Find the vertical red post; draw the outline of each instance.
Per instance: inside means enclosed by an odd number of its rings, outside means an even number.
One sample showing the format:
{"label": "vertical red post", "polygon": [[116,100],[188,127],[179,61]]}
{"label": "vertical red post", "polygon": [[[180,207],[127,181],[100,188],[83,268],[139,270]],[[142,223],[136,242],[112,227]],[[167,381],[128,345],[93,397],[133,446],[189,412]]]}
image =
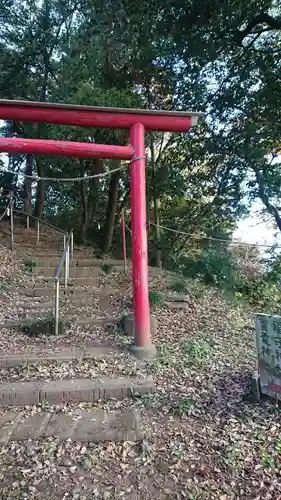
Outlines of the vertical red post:
{"label": "vertical red post", "polygon": [[145,149],[144,145],[145,129],[141,123],[137,123],[131,127],[130,134],[131,145],[135,152],[132,160],[130,172],[131,215],[132,245],[132,269],[133,291],[134,316],[135,334],[135,344],[136,348],[145,348],[151,346],[150,331],[150,313],[148,289],[148,267],[147,244],[146,213],[146,208]]}
{"label": "vertical red post", "polygon": [[122,210],[121,220],[122,222],[122,233],[123,251],[124,267],[124,271],[126,274],[127,268],[127,262],[126,245],[126,237],[125,224],[124,211],[124,207]]}
{"label": "vertical red post", "polygon": [[14,251],[14,222],[13,205],[13,194],[11,190],[10,195],[10,221],[11,239],[11,250]]}

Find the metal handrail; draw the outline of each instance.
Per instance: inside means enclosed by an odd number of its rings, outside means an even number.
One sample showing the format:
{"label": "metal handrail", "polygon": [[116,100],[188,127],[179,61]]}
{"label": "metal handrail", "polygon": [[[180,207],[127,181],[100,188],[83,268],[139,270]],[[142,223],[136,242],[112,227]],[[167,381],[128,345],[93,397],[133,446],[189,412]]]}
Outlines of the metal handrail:
{"label": "metal handrail", "polygon": [[68,233],[47,222],[44,221],[24,211],[15,209],[13,207],[13,193],[11,192],[9,196],[9,204],[6,209],[2,217],[10,211],[11,241],[11,249],[14,250],[14,212],[23,214],[27,216],[27,227],[29,227],[29,217],[30,217],[37,221],[37,243],[39,243],[40,227],[40,223],[52,228],[63,235],[64,241],[64,246],[63,253],[56,270],[55,281],[56,281],[55,302],[55,333],[58,334],[59,332],[60,298],[60,281],[61,273],[63,265],[65,270],[64,277],[64,281],[65,291],[67,287],[69,275],[70,258],[73,258],[74,245],[73,236],[73,229]]}
{"label": "metal handrail", "polygon": [[22,210],[14,209],[14,213],[19,213],[25,215],[30,218],[35,220],[42,224],[47,226],[53,229],[62,234],[63,234],[67,235],[68,233],[48,222],[44,220],[26,212]]}
{"label": "metal handrail", "polygon": [[[22,210],[16,209],[13,206],[13,194],[14,193],[10,192],[9,197],[10,218],[11,236],[11,249],[14,250],[14,213],[22,214],[26,216],[27,229],[29,229],[29,222],[30,218],[31,218],[37,221],[37,244],[39,244],[40,240],[40,223],[53,229],[58,233],[63,234],[64,238],[64,248],[65,246],[66,238],[68,234],[68,232],[64,231],[50,223]],[[4,214],[2,217],[3,218]]]}
{"label": "metal handrail", "polygon": [[67,287],[69,275],[69,271],[70,257],[73,258],[73,232],[72,228],[70,232],[67,237],[67,239],[64,235],[64,250],[61,258],[57,267],[55,278],[56,282],[55,299],[55,334],[59,334],[59,328],[60,306],[60,283],[61,271],[64,264],[64,281],[65,291]]}
{"label": "metal handrail", "polygon": [[[22,210],[16,209],[15,208],[13,209],[14,213],[16,213],[26,215],[27,218],[31,218],[37,221],[42,224],[47,226],[53,229],[62,234],[68,235],[68,232],[63,230],[52,224],[48,222],[29,213]],[[0,208],[6,209],[5,212],[6,214],[7,208],[3,206],[0,206]],[[9,207],[10,205],[10,201],[8,205]],[[2,214],[2,218],[4,215],[5,214]]]}

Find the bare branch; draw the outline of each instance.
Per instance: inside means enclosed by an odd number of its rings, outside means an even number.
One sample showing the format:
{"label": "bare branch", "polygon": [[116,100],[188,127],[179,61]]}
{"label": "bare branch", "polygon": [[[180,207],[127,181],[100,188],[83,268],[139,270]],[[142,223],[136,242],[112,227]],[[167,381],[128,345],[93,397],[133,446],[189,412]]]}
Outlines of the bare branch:
{"label": "bare branch", "polygon": [[265,13],[261,13],[253,18],[249,23],[244,30],[240,31],[239,30],[238,37],[241,44],[242,40],[250,34],[252,34],[252,30],[261,24],[265,24],[272,30],[281,30],[281,18],[275,18],[271,16],[264,12]]}

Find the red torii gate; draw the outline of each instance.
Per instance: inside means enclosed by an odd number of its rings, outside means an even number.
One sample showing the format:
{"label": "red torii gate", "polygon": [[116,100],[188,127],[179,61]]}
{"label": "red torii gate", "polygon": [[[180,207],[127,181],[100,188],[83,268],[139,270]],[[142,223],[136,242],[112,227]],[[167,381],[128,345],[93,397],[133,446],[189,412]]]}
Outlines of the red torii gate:
{"label": "red torii gate", "polygon": [[89,127],[130,129],[130,146],[104,145],[63,141],[55,141],[34,139],[12,138],[0,138],[0,152],[23,154],[34,154],[79,157],[95,157],[107,159],[131,160],[130,175],[132,248],[132,262],[133,298],[135,329],[135,352],[141,355],[149,352],[152,347],[150,335],[150,314],[148,290],[148,269],[147,246],[146,215],[145,155],[145,130],[168,132],[188,132],[191,127],[197,124],[198,117],[202,116],[202,113],[145,110],[114,108],[90,107],[86,106],[9,100],[0,100],[0,119],[9,120]]}

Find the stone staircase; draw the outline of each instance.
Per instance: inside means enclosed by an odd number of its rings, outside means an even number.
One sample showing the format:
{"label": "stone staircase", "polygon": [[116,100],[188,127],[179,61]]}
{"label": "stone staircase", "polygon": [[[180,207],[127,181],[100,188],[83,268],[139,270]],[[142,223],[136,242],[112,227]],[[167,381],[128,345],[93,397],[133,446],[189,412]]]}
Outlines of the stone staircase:
{"label": "stone staircase", "polygon": [[[70,262],[70,277],[68,281],[67,289],[65,289],[63,275],[61,279],[61,290],[60,301],[61,319],[65,321],[69,320],[73,323],[84,325],[92,325],[112,322],[113,324],[118,318],[114,318],[114,311],[110,311],[110,298],[116,295],[121,295],[122,291],[120,288],[109,286],[103,282],[104,274],[102,270],[103,260],[85,259],[82,260],[76,259]],[[21,302],[17,302],[17,306],[19,317],[20,318],[8,323],[10,328],[14,325],[23,324],[18,321],[22,319],[27,321],[31,318],[41,318],[54,314],[55,294],[55,281],[56,267],[54,263],[58,263],[60,258],[59,254],[51,259],[47,258],[36,253],[32,257],[28,257],[27,261],[37,265],[30,270],[31,278],[29,286],[25,286],[20,290],[21,294]],[[118,273],[123,272],[123,266],[121,261],[111,259],[107,259],[106,264],[113,267],[114,271]]]}
{"label": "stone staircase", "polygon": [[[143,375],[134,377],[126,376],[126,365],[141,368],[141,362],[134,360],[130,354],[109,343],[94,345],[85,340],[84,332],[118,322],[122,313],[122,276],[124,269],[122,261],[109,258],[97,259],[91,249],[74,247],[74,257],[70,263],[70,277],[65,290],[63,275],[61,281],[60,318],[66,326],[64,336],[67,341],[66,349],[61,345],[57,349],[54,338],[53,348],[44,345],[44,337],[39,348],[31,336],[18,352],[7,353],[0,347],[0,404],[3,408],[2,417],[0,412],[0,442],[6,442],[10,439],[31,439],[50,435],[63,439],[97,439],[101,435],[103,440],[110,439],[139,439],[141,434],[139,419],[135,411],[127,412],[121,425],[122,415],[109,416],[96,406],[110,398],[122,400],[135,394],[146,394],[156,391],[152,379]],[[54,314],[55,294],[55,279],[56,268],[63,252],[63,237],[50,230],[40,236],[40,243],[36,244],[37,236],[35,230],[16,227],[15,234],[15,247],[23,262],[26,278],[22,284],[17,285],[16,294],[12,284],[8,291],[10,296],[9,305],[13,307],[13,318],[6,319],[0,326],[0,333],[21,330],[24,325],[50,317]],[[81,403],[95,405],[96,416],[92,414],[95,423],[91,429],[87,415],[80,416],[85,422],[85,429],[72,425],[67,432],[65,419],[46,413],[42,415],[35,426],[34,414],[21,421],[21,408],[27,406],[78,404]],[[98,361],[105,359],[109,366],[116,364],[116,359],[120,359],[121,372],[119,367],[116,373],[98,373],[91,377],[79,373],[79,363],[82,359],[87,361],[87,373],[95,373]],[[20,375],[22,367],[34,366],[35,375],[23,380]],[[52,374],[62,363],[69,376],[57,380]],[[40,371],[35,369],[43,363],[47,367],[51,376],[46,380],[40,376]],[[5,242],[9,245],[9,228],[3,224],[0,228],[2,234],[1,243]],[[77,336],[67,339],[69,323],[73,331],[77,327]],[[103,430],[96,428],[99,421]],[[102,427],[102,422],[107,422],[107,426]]]}
{"label": "stone staircase", "polygon": [[[123,272],[124,266],[122,261],[110,258],[104,259],[98,259],[89,255],[91,250],[76,247],[74,257],[70,263],[70,276],[68,280],[68,285],[66,291],[64,285],[63,270],[61,278],[61,295],[60,300],[61,316],[65,321],[70,320],[78,325],[92,325],[113,322],[118,318],[111,317],[110,304],[110,297],[122,294],[122,289],[104,283],[105,274],[103,270],[103,265],[118,274]],[[21,297],[21,301],[15,300],[15,306],[17,306],[16,319],[0,325],[0,328],[17,326],[23,323],[21,320],[27,321],[32,318],[39,319],[54,314],[55,296],[55,279],[56,269],[63,252],[63,241],[62,237],[50,238],[50,232],[41,236],[39,245],[36,244],[36,231],[19,229],[15,231],[16,249],[22,257],[25,264],[29,267],[30,279],[29,284],[17,289]],[[8,229],[6,233],[8,240]]]}

